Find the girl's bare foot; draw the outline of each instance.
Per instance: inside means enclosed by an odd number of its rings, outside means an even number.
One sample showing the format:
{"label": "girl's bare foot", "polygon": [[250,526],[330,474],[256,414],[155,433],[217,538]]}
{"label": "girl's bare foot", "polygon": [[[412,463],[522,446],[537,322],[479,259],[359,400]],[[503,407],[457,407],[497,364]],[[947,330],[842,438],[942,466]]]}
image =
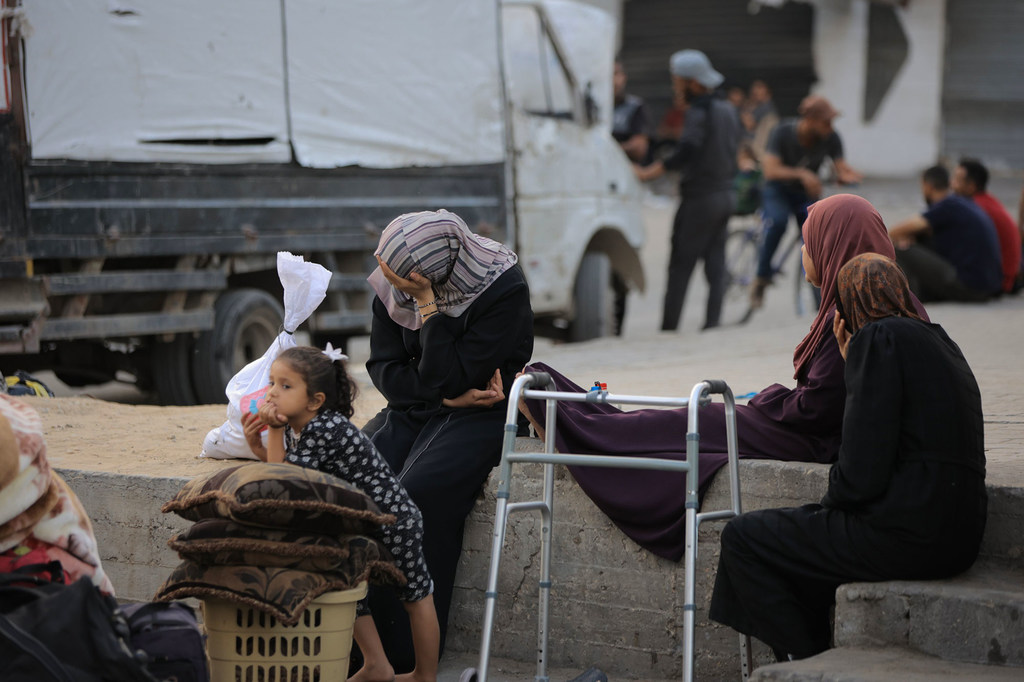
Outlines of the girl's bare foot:
{"label": "girl's bare foot", "polygon": [[376,664],[365,665],[354,675],[347,680],[347,682],[395,682],[396,678],[394,671],[390,664],[384,662]]}
{"label": "girl's bare foot", "polygon": [[395,677],[395,682],[436,682],[436,676],[432,677],[421,676],[415,669],[413,672],[399,675]]}

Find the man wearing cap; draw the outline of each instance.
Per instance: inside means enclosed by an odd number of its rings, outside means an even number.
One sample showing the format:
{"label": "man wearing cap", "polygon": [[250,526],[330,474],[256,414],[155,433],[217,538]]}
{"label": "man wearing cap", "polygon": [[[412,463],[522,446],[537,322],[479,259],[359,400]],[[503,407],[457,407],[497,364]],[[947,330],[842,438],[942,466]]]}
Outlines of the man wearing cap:
{"label": "man wearing cap", "polygon": [[636,169],[637,177],[643,181],[657,179],[668,169],[681,171],[681,203],[675,215],[661,330],[675,330],[678,326],[690,277],[698,259],[702,259],[709,290],[704,329],[719,325],[725,286],[725,252],[726,226],[734,208],[735,198],[732,185],[737,169],[737,149],[742,130],[736,110],[730,103],[713,92],[725,78],[712,67],[706,55],[698,50],[683,50],[671,55],[670,68],[675,94],[688,103],[683,129],[679,139],[667,157],[648,166]]}
{"label": "man wearing cap", "polygon": [[835,168],[837,179],[841,184],[858,183],[863,177],[845,162],[841,139],[831,125],[838,113],[826,98],[815,95],[805,97],[798,110],[801,117],[780,122],[770,136],[762,162],[762,169],[765,180],[762,202],[762,210],[765,232],[759,256],[757,275],[751,289],[751,309],[762,307],[764,292],[773,277],[772,258],[784,234],[791,212],[796,218],[800,229],[807,215],[807,207],[819,198],[822,190],[819,169],[825,158],[830,158]]}

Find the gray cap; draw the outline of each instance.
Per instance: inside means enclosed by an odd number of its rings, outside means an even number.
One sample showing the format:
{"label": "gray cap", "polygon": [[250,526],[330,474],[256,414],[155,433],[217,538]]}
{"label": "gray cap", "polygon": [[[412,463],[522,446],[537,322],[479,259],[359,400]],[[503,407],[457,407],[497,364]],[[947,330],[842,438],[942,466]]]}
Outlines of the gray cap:
{"label": "gray cap", "polygon": [[709,89],[713,89],[719,86],[724,80],[724,76],[713,68],[707,56],[701,51],[690,49],[676,52],[670,58],[670,73],[677,77],[694,79]]}

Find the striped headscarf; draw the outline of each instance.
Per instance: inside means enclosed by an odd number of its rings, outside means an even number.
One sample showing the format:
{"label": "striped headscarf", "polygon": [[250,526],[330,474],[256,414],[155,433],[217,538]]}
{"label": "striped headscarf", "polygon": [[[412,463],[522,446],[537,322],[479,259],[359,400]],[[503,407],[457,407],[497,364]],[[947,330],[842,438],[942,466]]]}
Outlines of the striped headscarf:
{"label": "striped headscarf", "polygon": [[[451,317],[460,316],[493,281],[517,262],[518,255],[500,243],[473,233],[459,216],[442,209],[401,215],[392,221],[383,232],[375,254],[400,277],[407,278],[414,271],[432,281],[439,312]],[[368,281],[387,309],[391,318],[399,325],[414,330],[421,328],[422,321],[413,298],[393,287],[378,266],[368,277]]]}
{"label": "striped headscarf", "polygon": [[916,310],[906,276],[896,262],[884,256],[873,253],[864,253],[850,260],[840,269],[837,280],[837,293],[847,318],[850,332],[855,332],[871,322],[888,317],[905,317],[922,320]]}

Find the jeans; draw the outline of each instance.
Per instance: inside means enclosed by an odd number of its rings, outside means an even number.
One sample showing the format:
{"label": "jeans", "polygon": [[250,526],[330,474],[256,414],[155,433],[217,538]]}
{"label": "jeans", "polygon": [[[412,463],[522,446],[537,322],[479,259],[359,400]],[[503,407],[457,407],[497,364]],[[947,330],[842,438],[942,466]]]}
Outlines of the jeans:
{"label": "jeans", "polygon": [[807,216],[807,209],[812,202],[803,190],[794,190],[774,181],[767,181],[763,189],[762,208],[764,231],[764,238],[759,254],[757,276],[766,280],[771,280],[774,274],[772,259],[785,233],[790,213],[796,216],[798,229],[802,229],[803,224]]}

